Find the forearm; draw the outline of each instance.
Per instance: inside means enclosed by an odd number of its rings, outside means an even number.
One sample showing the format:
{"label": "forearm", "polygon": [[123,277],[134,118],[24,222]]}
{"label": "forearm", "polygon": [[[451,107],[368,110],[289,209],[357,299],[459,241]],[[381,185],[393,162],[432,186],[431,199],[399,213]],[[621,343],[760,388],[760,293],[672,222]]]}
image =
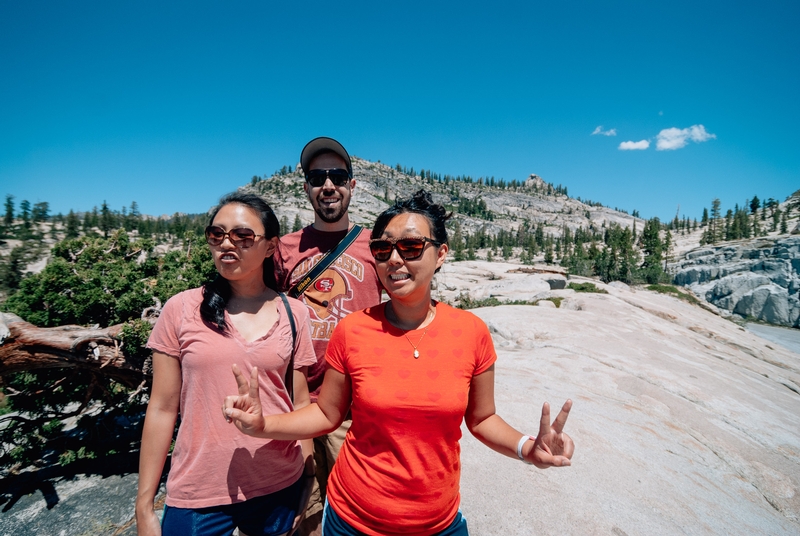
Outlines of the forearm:
{"label": "forearm", "polygon": [[[484,444],[493,450],[506,456],[517,459],[517,445],[524,434],[516,430],[507,423],[497,414],[492,414],[478,423],[468,424],[468,428],[473,435]],[[534,445],[534,441],[528,441],[523,445],[522,452],[526,457]]]}
{"label": "forearm", "polygon": [[264,416],[264,427],[256,436],[265,438],[281,440],[309,440],[329,432],[337,428],[340,422],[332,422],[320,408],[317,402],[289,413],[276,415]]}
{"label": "forearm", "polygon": [[177,418],[177,412],[160,410],[152,406],[147,409],[140,450],[139,471],[139,479],[136,506],[137,511],[143,508],[151,508],[159,486],[164,466],[172,440],[174,428]]}

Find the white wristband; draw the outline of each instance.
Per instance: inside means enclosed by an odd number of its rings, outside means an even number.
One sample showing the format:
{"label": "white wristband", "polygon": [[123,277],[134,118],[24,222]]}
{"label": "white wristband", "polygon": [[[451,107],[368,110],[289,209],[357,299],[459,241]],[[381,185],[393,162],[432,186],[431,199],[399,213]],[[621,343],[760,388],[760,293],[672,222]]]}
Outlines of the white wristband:
{"label": "white wristband", "polygon": [[529,465],[532,465],[532,462],[528,462],[524,457],[522,451],[523,445],[529,440],[533,440],[532,436],[523,435],[519,441],[517,447],[517,455],[520,460]]}

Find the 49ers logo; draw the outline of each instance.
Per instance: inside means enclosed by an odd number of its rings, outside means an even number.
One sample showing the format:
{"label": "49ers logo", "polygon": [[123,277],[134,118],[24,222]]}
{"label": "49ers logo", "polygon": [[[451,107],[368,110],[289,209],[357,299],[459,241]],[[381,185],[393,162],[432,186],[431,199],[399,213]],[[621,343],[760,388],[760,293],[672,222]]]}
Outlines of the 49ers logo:
{"label": "49ers logo", "polygon": [[334,286],[334,282],[333,278],[329,277],[323,277],[325,278],[320,278],[314,283],[314,287],[317,291],[326,293],[331,292]]}

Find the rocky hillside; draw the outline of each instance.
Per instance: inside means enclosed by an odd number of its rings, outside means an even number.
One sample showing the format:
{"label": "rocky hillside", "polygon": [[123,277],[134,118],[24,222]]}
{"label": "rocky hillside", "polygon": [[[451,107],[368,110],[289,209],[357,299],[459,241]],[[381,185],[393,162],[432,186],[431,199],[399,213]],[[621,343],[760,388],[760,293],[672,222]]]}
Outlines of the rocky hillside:
{"label": "rocky hillside", "polygon": [[[564,226],[573,231],[579,227],[586,229],[598,229],[615,223],[628,228],[636,221],[638,230],[643,228],[644,220],[609,208],[585,203],[565,195],[536,175],[512,187],[489,186],[482,181],[438,181],[404,173],[386,165],[353,157],[352,161],[357,184],[351,205],[352,218],[355,222],[369,225],[395,198],[408,196],[422,187],[433,193],[435,200],[455,209],[461,204],[471,206],[482,201],[485,205],[484,217],[459,213],[456,218],[467,233],[474,233],[482,228],[488,234],[494,235],[501,229],[514,230],[526,219],[535,224],[541,222],[545,227],[545,233],[560,237]],[[299,166],[293,172],[275,175],[243,188],[262,194],[271,201],[279,218],[285,216],[291,223],[297,214],[305,225],[313,221],[313,216],[302,190],[303,178]]]}

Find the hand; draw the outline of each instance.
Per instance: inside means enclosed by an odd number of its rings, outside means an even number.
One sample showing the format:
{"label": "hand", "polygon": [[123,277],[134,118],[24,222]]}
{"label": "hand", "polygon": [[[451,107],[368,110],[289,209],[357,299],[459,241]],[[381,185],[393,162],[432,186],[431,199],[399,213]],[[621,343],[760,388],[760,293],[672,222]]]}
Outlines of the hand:
{"label": "hand", "polygon": [[257,369],[253,367],[249,380],[234,363],[232,370],[237,382],[239,395],[226,397],[223,404],[223,412],[227,422],[232,422],[239,430],[248,435],[255,436],[263,432],[265,422],[260,401]]}
{"label": "hand", "polygon": [[161,525],[151,503],[150,508],[143,508],[140,514],[137,507],[136,520],[137,535],[141,536],[161,536]]}
{"label": "hand", "polygon": [[543,405],[539,431],[532,448],[525,458],[541,469],[553,466],[571,466],[571,458],[574,452],[574,445],[572,440],[563,430],[572,405],[572,400],[567,400],[554,421],[550,425],[550,407],[546,401]]}

